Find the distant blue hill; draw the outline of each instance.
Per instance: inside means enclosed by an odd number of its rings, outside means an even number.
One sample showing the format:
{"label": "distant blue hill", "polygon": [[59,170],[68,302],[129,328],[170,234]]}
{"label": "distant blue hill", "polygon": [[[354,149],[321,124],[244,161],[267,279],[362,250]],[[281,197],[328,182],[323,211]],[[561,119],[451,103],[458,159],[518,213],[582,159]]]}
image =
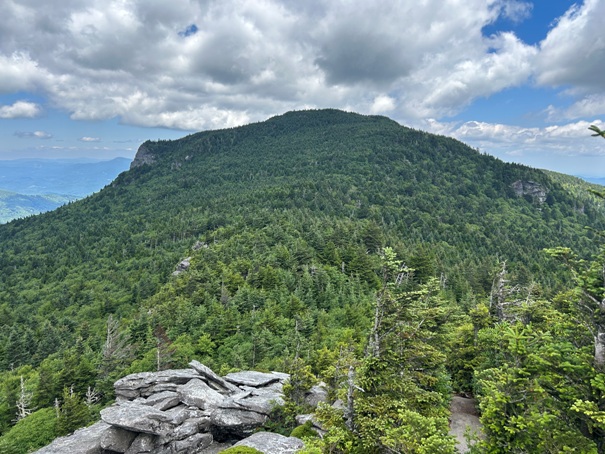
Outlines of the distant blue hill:
{"label": "distant blue hill", "polygon": [[5,223],[17,218],[21,218],[40,213],[52,210],[68,202],[79,199],[78,197],[70,196],[65,196],[53,194],[45,195],[30,195],[20,194],[12,192],[0,190],[0,224]]}
{"label": "distant blue hill", "polygon": [[120,173],[128,169],[130,164],[131,160],[126,158],[117,158],[107,161],[75,160],[26,159],[12,160],[0,160],[0,189],[28,195],[56,194],[69,195],[80,197],[86,196],[101,189],[112,181]]}
{"label": "distant blue hill", "polygon": [[579,178],[591,183],[600,185],[605,186],[605,177],[591,177],[579,176]]}
{"label": "distant blue hill", "polygon": [[110,183],[122,172],[129,168],[131,160],[126,158],[116,158],[108,161],[78,160],[22,159],[16,160],[0,160],[0,223],[4,223],[14,219],[52,210],[68,202],[82,198],[98,191]]}

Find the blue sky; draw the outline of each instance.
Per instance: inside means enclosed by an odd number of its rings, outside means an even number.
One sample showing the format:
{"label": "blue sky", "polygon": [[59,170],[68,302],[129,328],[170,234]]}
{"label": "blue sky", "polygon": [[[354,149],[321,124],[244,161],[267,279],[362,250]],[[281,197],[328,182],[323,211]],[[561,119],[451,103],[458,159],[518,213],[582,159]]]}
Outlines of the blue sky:
{"label": "blue sky", "polygon": [[196,131],[229,127],[262,120],[293,109],[335,107],[366,114],[383,114],[405,125],[457,138],[476,148],[503,159],[577,175],[605,177],[605,141],[590,137],[589,124],[605,127],[605,41],[603,34],[605,0],[566,1],[562,0],[426,0],[420,1],[298,0],[76,0],[46,3],[33,0],[3,0],[0,5],[0,138],[0,159],[92,157],[105,160],[117,156],[133,157],[140,143],[146,140],[177,138]]}

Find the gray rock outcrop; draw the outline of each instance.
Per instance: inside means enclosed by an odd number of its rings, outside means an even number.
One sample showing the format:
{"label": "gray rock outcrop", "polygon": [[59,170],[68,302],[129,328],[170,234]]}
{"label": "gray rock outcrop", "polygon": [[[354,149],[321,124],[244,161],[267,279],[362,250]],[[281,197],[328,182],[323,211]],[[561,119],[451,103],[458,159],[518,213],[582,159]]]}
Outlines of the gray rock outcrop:
{"label": "gray rock outcrop", "polygon": [[[100,412],[102,421],[90,427],[79,430],[70,436],[57,439],[50,445],[36,452],[40,454],[104,454],[108,453],[143,454],[178,454],[215,453],[252,434],[267,422],[273,408],[284,404],[282,388],[289,375],[281,373],[239,372],[220,377],[206,366],[196,361],[191,361],[191,369],[172,370],[131,374],[115,382],[116,403]],[[284,444],[283,440],[264,435],[255,442],[259,446],[265,441],[275,447],[264,448],[263,452],[288,453],[293,450],[274,450],[279,446],[299,446],[293,441]]]}
{"label": "gray rock outcrop", "polygon": [[154,435],[166,435],[174,429],[175,425],[173,419],[166,413],[153,407],[136,403],[129,403],[109,407],[101,411],[101,419],[108,424],[115,427],[138,433],[146,433]]}
{"label": "gray rock outcrop", "polygon": [[191,263],[191,257],[187,257],[181,261],[177,264],[176,269],[172,274],[173,276],[177,276],[185,272],[190,269]]}
{"label": "gray rock outcrop", "polygon": [[314,408],[317,407],[320,402],[328,402],[328,393],[326,385],[324,382],[314,386],[305,394],[304,398],[305,404],[306,404]]}
{"label": "gray rock outcrop", "polygon": [[75,431],[72,435],[55,439],[51,444],[37,451],[36,454],[63,454],[67,453],[78,454],[103,454],[103,449],[101,446],[101,440],[103,435],[111,426],[101,421],[91,426]]}
{"label": "gray rock outcrop", "polygon": [[137,433],[116,427],[111,427],[102,433],[100,445],[103,449],[121,453],[125,453],[138,435]]}
{"label": "gray rock outcrop", "polygon": [[196,407],[202,410],[211,410],[217,408],[223,400],[225,396],[214,390],[205,382],[200,379],[192,379],[186,385],[179,386],[178,393],[181,402],[190,406]]}
{"label": "gray rock outcrop", "polygon": [[145,144],[141,144],[138,149],[134,159],[130,165],[130,169],[132,169],[144,165],[150,165],[154,164],[156,159],[149,149]]}
{"label": "gray rock outcrop", "polygon": [[268,432],[258,432],[238,442],[233,446],[245,446],[254,448],[266,454],[291,454],[295,453],[304,447],[304,443],[299,439],[295,437],[286,437],[279,434]]}
{"label": "gray rock outcrop", "polygon": [[540,204],[542,204],[546,201],[548,192],[542,185],[538,183],[533,181],[528,181],[518,180],[511,184],[511,186],[518,198],[527,195]]}
{"label": "gray rock outcrop", "polygon": [[236,385],[241,385],[253,387],[263,387],[281,380],[280,375],[275,373],[265,373],[253,371],[244,371],[242,372],[232,373],[225,375],[225,380],[226,380]]}

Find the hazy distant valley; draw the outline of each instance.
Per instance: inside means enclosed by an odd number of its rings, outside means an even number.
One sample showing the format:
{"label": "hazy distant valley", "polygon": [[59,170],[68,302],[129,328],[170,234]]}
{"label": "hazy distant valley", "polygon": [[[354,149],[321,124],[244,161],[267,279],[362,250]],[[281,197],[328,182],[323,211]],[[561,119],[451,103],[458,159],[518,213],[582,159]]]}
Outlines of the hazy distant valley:
{"label": "hazy distant valley", "polygon": [[52,210],[68,202],[80,199],[100,190],[114,179],[119,174],[129,168],[130,160],[126,158],[117,158],[106,161],[84,160],[36,159],[4,160],[0,161],[0,223],[5,223],[13,219],[20,218]]}

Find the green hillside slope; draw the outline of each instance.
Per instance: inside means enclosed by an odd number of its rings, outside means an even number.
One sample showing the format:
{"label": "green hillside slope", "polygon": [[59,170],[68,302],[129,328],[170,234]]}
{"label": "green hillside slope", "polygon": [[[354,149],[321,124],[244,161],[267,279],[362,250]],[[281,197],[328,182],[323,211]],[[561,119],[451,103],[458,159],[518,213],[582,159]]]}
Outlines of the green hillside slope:
{"label": "green hillside slope", "polygon": [[[384,247],[388,246],[409,269],[398,278],[400,298],[415,301],[427,292],[426,306],[411,305],[405,318],[423,326],[411,337],[424,333],[415,353],[395,354],[381,368],[422,358],[412,381],[426,400],[417,407],[421,413],[434,405],[439,419],[447,407],[441,397],[449,388],[470,389],[473,358],[446,354],[453,345],[452,334],[467,322],[468,313],[490,299],[495,279],[505,260],[509,280],[546,298],[571,285],[571,280],[542,250],[565,244],[587,257],[596,250],[594,229],[604,229],[604,204],[540,170],[502,162],[450,139],[404,127],[386,118],[325,110],[288,113],[261,123],[231,129],[194,134],[175,141],[146,142],[140,148],[133,168],[97,194],[46,214],[0,226],[0,369],[4,371],[0,403],[0,430],[7,430],[13,419],[20,375],[26,377],[36,408],[49,407],[70,388],[82,397],[93,386],[106,402],[111,398],[110,382],[123,373],[180,365],[196,357],[222,373],[233,368],[295,369],[302,360],[315,375],[334,382],[334,365],[342,359],[363,358],[375,318],[376,295],[386,288]],[[107,338],[128,338],[128,350],[108,352]],[[370,381],[366,385],[380,395],[380,385]],[[173,276],[177,263],[188,259]],[[393,332],[403,329],[400,323],[393,324]],[[434,322],[423,325],[425,315]]]}

